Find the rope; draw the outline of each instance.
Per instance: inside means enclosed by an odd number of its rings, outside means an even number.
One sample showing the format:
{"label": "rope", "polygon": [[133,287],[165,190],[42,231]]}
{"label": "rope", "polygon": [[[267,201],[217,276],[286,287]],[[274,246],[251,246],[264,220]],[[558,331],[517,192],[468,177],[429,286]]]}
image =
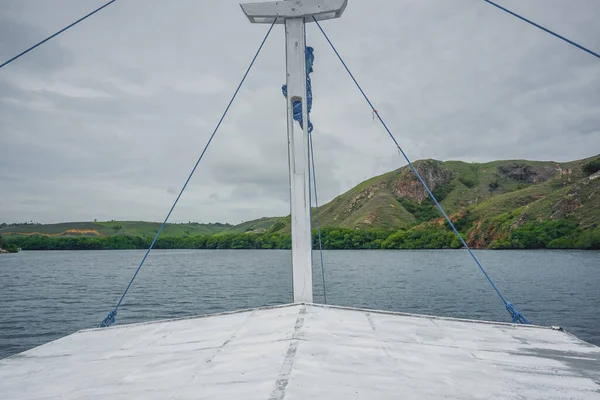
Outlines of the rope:
{"label": "rope", "polygon": [[100,324],[100,327],[107,327],[114,323],[116,319],[117,311],[129,290],[161,233],[173,211],[191,179],[216,134],[236,97],[247,77],[250,71],[262,49],[275,24],[276,20],[274,20],[266,34],[247,69],[234,93],[220,119],[197,161],[188,177],[166,217],[156,234],[151,244],[130,281],[119,301],[115,307]]}
{"label": "rope", "polygon": [[518,322],[524,324],[530,323],[524,316],[517,311],[513,304],[507,302],[501,293],[485,270],[473,252],[462,237],[425,182],[396,139],[364,91],[351,72],[343,59],[317,20],[313,16],[313,19],[318,27],[344,67],[369,105],[374,114],[381,123],[396,146],[429,195],[465,248],[469,253],[477,265],[494,289],[504,304],[507,310],[511,315],[514,322]]}
{"label": "rope", "polygon": [[320,257],[320,261],[322,277],[323,292],[324,300],[324,304],[327,304],[327,299],[324,266],[323,253],[322,240],[321,227],[319,215],[319,207],[317,191],[316,173],[315,166],[312,133],[309,133],[309,151],[310,155],[309,174],[309,189],[311,179],[313,184],[314,189],[315,205],[315,215],[317,223],[318,239]]}
{"label": "rope", "polygon": [[532,21],[506,8],[505,8],[494,2],[489,0],[482,0],[489,4],[496,7],[501,10],[522,20],[566,42],[600,59],[600,54],[597,53],[575,42]]}
{"label": "rope", "polygon": [[112,0],[107,3],[74,22],[57,32],[34,45],[24,51],[1,64],[0,67],[1,68],[7,65],[41,45],[59,35],[74,26],[91,16],[112,4],[118,0]]}

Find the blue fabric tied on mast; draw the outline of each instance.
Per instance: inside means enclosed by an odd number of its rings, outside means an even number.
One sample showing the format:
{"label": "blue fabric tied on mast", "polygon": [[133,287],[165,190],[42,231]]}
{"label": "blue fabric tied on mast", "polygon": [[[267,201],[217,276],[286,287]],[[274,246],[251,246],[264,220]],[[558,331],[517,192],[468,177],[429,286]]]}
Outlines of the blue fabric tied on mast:
{"label": "blue fabric tied on mast", "polygon": [[[308,110],[308,130],[310,134],[313,130],[313,126],[310,120],[310,114],[312,107],[312,91],[310,75],[313,71],[314,55],[314,49],[311,47],[306,47],[305,51],[306,63],[307,89],[306,97]],[[302,101],[298,100],[293,102],[293,118],[300,123],[300,125],[303,129],[303,116]],[[283,94],[287,99],[287,85],[283,84],[282,89]]]}

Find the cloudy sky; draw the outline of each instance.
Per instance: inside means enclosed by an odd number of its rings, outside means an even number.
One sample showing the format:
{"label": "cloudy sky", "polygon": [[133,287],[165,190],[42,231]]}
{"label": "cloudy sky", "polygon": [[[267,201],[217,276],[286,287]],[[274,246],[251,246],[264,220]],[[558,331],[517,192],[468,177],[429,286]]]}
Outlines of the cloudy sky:
{"label": "cloudy sky", "polygon": [[[51,42],[0,70],[0,222],[34,221],[45,222],[122,219],[162,221],[187,176],[268,27],[247,22],[235,0],[120,0]],[[350,0],[344,18],[322,24],[410,157],[473,161],[520,158],[565,161],[600,154],[600,61],[486,4],[480,0]],[[171,220],[235,223],[263,216],[284,215],[289,211],[285,117],[285,104],[280,89],[285,80],[283,28],[277,26]],[[308,41],[315,49],[316,59],[313,77],[315,148],[320,199],[325,202],[369,177],[400,167],[405,164],[315,27],[309,26]],[[0,9],[0,58],[1,62],[104,3],[100,0],[3,0]],[[503,4],[593,49],[600,50],[600,3],[596,0],[498,0]]]}

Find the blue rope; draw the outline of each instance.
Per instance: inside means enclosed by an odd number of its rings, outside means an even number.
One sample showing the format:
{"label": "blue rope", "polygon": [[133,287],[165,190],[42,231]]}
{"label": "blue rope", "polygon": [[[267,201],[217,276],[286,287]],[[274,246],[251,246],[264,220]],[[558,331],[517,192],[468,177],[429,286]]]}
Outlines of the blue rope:
{"label": "blue rope", "polygon": [[597,53],[571,40],[536,23],[508,9],[503,7],[496,3],[492,1],[488,0],[482,0],[489,4],[514,16],[558,38],[586,52],[600,59],[600,54]]}
{"label": "blue rope", "polygon": [[74,22],[57,32],[34,45],[24,51],[1,64],[0,67],[1,68],[9,64],[27,53],[41,45],[57,36],[79,23],[96,13],[107,7],[118,0],[112,0],[107,3]]}
{"label": "blue rope", "polygon": [[518,312],[512,304],[507,302],[501,293],[485,270],[473,252],[462,237],[425,182],[406,154],[403,150],[394,136],[371,102],[337,50],[317,20],[313,17],[314,21],[337,56],[346,70],[377,117],[398,149],[429,195],[465,248],[469,253],[479,268],[496,292],[513,318],[513,321],[525,324],[531,323],[522,315]]}
{"label": "blue rope", "polygon": [[133,276],[116,306],[100,324],[100,327],[107,327],[114,323],[116,319],[117,311],[139,272],[161,233],[173,211],[191,179],[208,148],[216,134],[236,97],[263,47],[275,24],[276,20],[274,20],[260,45],[234,93],[213,132],[193,168],[161,226],[155,236]]}
{"label": "blue rope", "polygon": [[311,163],[309,166],[312,173],[312,178],[309,171],[309,188],[311,177],[312,179],[314,188],[315,206],[315,214],[317,223],[318,239],[319,248],[320,256],[320,261],[322,277],[323,292],[324,298],[324,304],[327,304],[327,300],[325,278],[324,266],[323,253],[322,240],[321,227],[319,215],[319,207],[317,191],[316,173],[315,166],[312,133],[309,133],[309,147],[310,159]]}

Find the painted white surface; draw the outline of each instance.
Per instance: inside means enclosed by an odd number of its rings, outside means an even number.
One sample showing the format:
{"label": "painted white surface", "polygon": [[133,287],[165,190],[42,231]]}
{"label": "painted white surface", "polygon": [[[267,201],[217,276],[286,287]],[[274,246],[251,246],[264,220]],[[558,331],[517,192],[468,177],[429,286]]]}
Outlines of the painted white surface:
{"label": "painted white surface", "polygon": [[[286,58],[287,113],[288,157],[289,162],[292,253],[293,301],[297,303],[313,303],[312,275],[312,241],[309,166],[309,148],[308,115],[306,103],[307,84],[305,50],[305,21],[313,21],[313,17],[321,20],[341,17],[347,5],[347,0],[286,0],[258,3],[241,4],[241,8],[250,21],[254,23],[285,23]],[[302,128],[293,119],[293,103],[297,101],[302,101],[304,127]]]}
{"label": "painted white surface", "polygon": [[[285,24],[286,46],[287,122],[289,166],[291,197],[290,205],[291,209],[293,294],[295,303],[303,302],[312,303],[313,299],[312,286],[312,244],[309,187],[308,124],[307,110],[305,98],[307,93],[306,80],[305,39],[305,25],[302,18],[286,19]],[[293,120],[293,102],[296,98],[303,102],[303,112],[304,130]]]}
{"label": "painted white surface", "polygon": [[285,399],[556,399],[600,399],[600,349],[566,333],[545,328],[467,321],[310,305],[291,305],[282,307],[190,319],[158,322],[84,331],[0,361],[0,398],[5,399]]}
{"label": "painted white surface", "polygon": [[314,15],[317,20],[326,20],[340,17],[344,11],[347,5],[347,0],[287,0],[283,1],[277,1],[241,4],[242,11],[252,23],[272,23],[274,18],[278,18],[277,23],[283,23],[285,18],[304,18],[306,22],[313,22],[312,16]]}

